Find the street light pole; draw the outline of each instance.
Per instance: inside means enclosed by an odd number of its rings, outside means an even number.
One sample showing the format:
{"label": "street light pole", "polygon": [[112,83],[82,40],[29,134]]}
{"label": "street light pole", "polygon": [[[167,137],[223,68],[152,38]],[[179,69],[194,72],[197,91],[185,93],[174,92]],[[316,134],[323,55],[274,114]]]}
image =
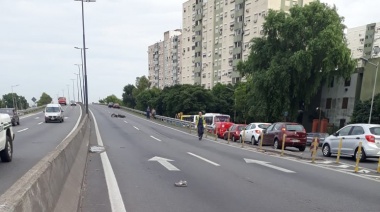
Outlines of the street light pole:
{"label": "street light pole", "polygon": [[[81,64],[74,64],[78,66],[78,70],[79,80],[80,87],[81,99],[82,103],[84,102],[83,99],[83,95],[82,90],[83,92],[82,81],[81,74],[81,70],[80,68]],[[82,77],[83,75],[83,68],[82,70]]]}
{"label": "street light pole", "polygon": [[69,88],[69,84],[65,84],[67,85],[68,93],[68,99],[70,103],[70,97]]}
{"label": "street light pole", "polygon": [[78,103],[80,101],[79,90],[79,74],[75,73],[74,73],[77,77],[77,95]]}
{"label": "street light pole", "polygon": [[375,79],[372,92],[371,104],[370,111],[369,119],[368,124],[372,123],[371,122],[372,114],[374,99],[375,90],[377,81],[377,77],[378,71],[379,62],[377,62],[377,64],[371,62],[366,58],[362,58],[364,57],[360,58],[362,60],[369,63],[370,64],[376,67],[375,75]]}
{"label": "street light pole", "polygon": [[13,108],[15,108],[17,111],[17,105],[15,105],[15,101],[14,96],[13,87],[16,87],[20,85],[18,84],[16,85],[11,85],[12,94]]}
{"label": "street light pole", "polygon": [[75,98],[75,92],[74,83],[75,79],[71,79],[73,83],[73,100],[76,101]]}

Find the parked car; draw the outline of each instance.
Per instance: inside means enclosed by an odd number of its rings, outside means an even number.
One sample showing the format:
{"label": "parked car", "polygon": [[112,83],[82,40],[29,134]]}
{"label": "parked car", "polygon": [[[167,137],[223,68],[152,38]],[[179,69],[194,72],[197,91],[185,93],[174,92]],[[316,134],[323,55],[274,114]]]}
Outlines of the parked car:
{"label": "parked car", "polygon": [[76,102],[72,100],[71,102],[70,100],[70,105],[72,106],[76,106]]}
{"label": "parked car", "polygon": [[112,108],[114,104],[113,102],[109,102],[108,105],[109,108]]}
{"label": "parked car", "polygon": [[249,142],[253,144],[258,144],[258,143],[260,140],[260,136],[262,132],[262,130],[266,129],[272,124],[268,123],[250,123],[245,129],[240,132],[240,139],[241,141],[244,140],[244,142]]}
{"label": "parked car", "polygon": [[270,145],[274,147],[275,149],[279,149],[282,148],[283,135],[286,134],[286,137],[285,144],[284,148],[289,147],[295,147],[299,149],[299,151],[304,151],[306,147],[306,133],[305,129],[302,125],[297,123],[283,122],[279,122],[273,124],[266,129],[264,130],[263,145]]}
{"label": "parked car", "polygon": [[113,106],[113,108],[120,108],[120,105],[118,103],[114,103]]}
{"label": "parked car", "polygon": [[329,135],[328,133],[307,133],[307,139],[306,144],[310,146],[313,141],[314,143],[314,139],[317,138],[318,138],[319,146],[323,146],[322,145],[326,137],[330,136]]}
{"label": "parked car", "polygon": [[0,108],[0,113],[8,114],[10,116],[12,124],[12,126],[20,125],[20,121],[18,113],[15,109],[16,108]]}
{"label": "parked car", "polygon": [[378,158],[380,155],[380,125],[376,124],[351,124],[342,128],[333,134],[325,138],[322,149],[323,156],[329,157],[333,154],[337,154],[339,143],[341,138],[342,141],[341,155],[346,156],[352,156],[357,159],[357,154],[359,142],[362,142],[362,154],[358,157],[360,157],[360,161],[364,161],[368,158]]}
{"label": "parked car", "polygon": [[235,124],[231,122],[216,122],[215,124],[215,128],[213,132],[215,135],[215,130],[217,130],[217,136],[220,138],[224,138],[224,133],[233,125]]}
{"label": "parked car", "polygon": [[235,142],[238,140],[239,140],[240,136],[240,131],[244,129],[246,125],[244,124],[234,124],[227,130],[229,131],[224,132],[223,137],[226,141],[228,138],[228,133],[229,135],[231,140]]}

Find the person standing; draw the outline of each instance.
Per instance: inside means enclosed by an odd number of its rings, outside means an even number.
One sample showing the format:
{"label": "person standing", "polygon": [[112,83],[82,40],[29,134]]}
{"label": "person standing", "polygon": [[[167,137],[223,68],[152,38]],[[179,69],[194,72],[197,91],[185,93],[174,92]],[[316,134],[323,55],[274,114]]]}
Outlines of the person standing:
{"label": "person standing", "polygon": [[202,117],[202,112],[199,112],[199,116],[197,116],[196,121],[196,126],[198,130],[198,134],[199,140],[201,140],[203,136],[204,130],[204,129],[206,126],[206,122],[203,116]]}
{"label": "person standing", "polygon": [[146,113],[147,119],[150,119],[150,107],[148,106],[146,110]]}

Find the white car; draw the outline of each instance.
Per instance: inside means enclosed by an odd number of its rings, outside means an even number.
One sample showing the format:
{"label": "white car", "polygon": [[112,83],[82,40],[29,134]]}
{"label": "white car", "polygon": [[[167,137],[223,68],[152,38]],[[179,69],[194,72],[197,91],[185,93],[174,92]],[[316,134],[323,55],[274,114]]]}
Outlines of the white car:
{"label": "white car", "polygon": [[0,158],[2,162],[9,162],[12,160],[13,150],[13,141],[15,136],[13,132],[11,120],[10,116],[7,114],[0,114]]}
{"label": "white car", "polygon": [[[269,123],[251,123],[245,127],[245,130],[242,130],[240,133],[240,141],[242,141],[244,139],[244,142],[250,142],[253,144],[258,144],[259,140],[260,140],[260,136],[263,130],[267,128],[272,124]],[[244,135],[244,138],[243,137]]]}
{"label": "white car", "polygon": [[360,161],[363,161],[367,158],[376,158],[380,157],[380,125],[376,124],[351,124],[344,127],[332,135],[326,137],[322,145],[322,150],[323,156],[329,157],[333,154],[337,154],[339,143],[341,138],[342,141],[341,155],[348,156],[352,156],[357,159],[357,154],[359,142],[362,142],[362,153],[360,156]]}
{"label": "white car", "polygon": [[48,104],[45,109],[44,112],[45,117],[45,121],[46,123],[51,122],[64,122],[64,117],[63,112],[64,112],[60,104]]}

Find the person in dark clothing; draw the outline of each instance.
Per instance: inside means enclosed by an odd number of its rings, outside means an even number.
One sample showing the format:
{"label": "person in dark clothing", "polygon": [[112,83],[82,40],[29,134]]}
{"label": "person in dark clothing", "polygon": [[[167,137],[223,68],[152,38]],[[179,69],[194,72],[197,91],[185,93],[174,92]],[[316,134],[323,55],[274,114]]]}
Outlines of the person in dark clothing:
{"label": "person in dark clothing", "polygon": [[206,126],[206,122],[203,116],[202,117],[202,112],[199,112],[199,116],[197,116],[196,121],[196,126],[198,130],[198,134],[199,140],[201,140],[203,136],[204,130],[204,129]]}
{"label": "person in dark clothing", "polygon": [[148,105],[146,112],[147,119],[150,119],[150,108]]}

